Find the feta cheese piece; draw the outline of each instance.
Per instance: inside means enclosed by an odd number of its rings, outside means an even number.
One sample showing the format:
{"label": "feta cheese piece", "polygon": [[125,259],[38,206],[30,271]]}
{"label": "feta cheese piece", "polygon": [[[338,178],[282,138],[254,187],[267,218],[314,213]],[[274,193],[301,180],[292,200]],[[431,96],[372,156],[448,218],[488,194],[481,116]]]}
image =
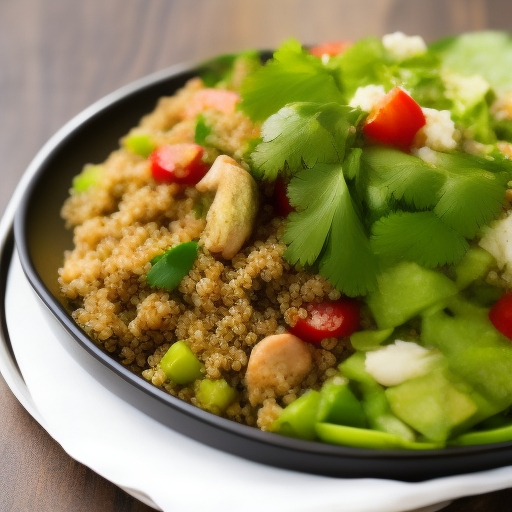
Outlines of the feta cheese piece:
{"label": "feta cheese piece", "polygon": [[424,141],[423,145],[428,147],[433,150],[440,151],[445,151],[454,149],[457,145],[456,137],[457,133],[454,123],[448,110],[439,110],[428,108],[421,108],[426,119],[426,124],[418,132],[416,136],[416,140]]}
{"label": "feta cheese piece", "polygon": [[428,147],[425,146],[418,149],[413,149],[412,152],[414,155],[421,159],[425,162],[431,165],[436,166],[437,162],[437,154],[432,150]]}
{"label": "feta cheese piece", "polygon": [[366,371],[380,384],[386,386],[392,386],[397,385],[405,381],[428,373],[430,366],[434,359],[438,357],[438,352],[426,349],[413,342],[408,342],[400,340],[396,340],[394,344],[388,345],[375,351],[366,353],[365,365]]}
{"label": "feta cheese piece", "polygon": [[359,108],[366,112],[370,112],[374,106],[382,100],[386,94],[384,89],[382,85],[367,85],[369,86],[360,87],[355,91],[354,97],[350,100],[349,105],[354,108]]}
{"label": "feta cheese piece", "polygon": [[396,32],[394,33],[385,35],[382,39],[382,42],[385,48],[398,59],[401,60],[407,59],[426,52],[428,47],[422,37],[418,36],[408,36],[401,32]]}
{"label": "feta cheese piece", "polygon": [[490,253],[496,260],[499,269],[504,271],[502,277],[507,281],[512,282],[512,215],[509,214],[506,218],[496,221],[492,226],[485,228],[484,235],[479,242],[479,245]]}
{"label": "feta cheese piece", "polygon": [[470,107],[474,105],[486,95],[490,89],[490,85],[481,75],[475,75],[468,77],[453,73],[445,73],[442,77],[447,89],[446,96],[456,101],[460,102],[467,107]]}

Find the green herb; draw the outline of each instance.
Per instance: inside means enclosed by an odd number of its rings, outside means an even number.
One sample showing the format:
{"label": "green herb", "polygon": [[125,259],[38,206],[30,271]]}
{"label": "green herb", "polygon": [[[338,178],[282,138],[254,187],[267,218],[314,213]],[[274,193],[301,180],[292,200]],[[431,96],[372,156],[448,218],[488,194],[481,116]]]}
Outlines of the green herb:
{"label": "green herb", "polygon": [[494,87],[504,89],[512,89],[512,78],[510,72],[512,65],[512,36],[505,32],[489,31],[464,34],[460,36],[443,39],[430,46],[431,51],[439,55],[444,70],[456,72],[466,76],[481,75]]}
{"label": "green herb", "polygon": [[470,155],[438,153],[436,167],[446,174],[446,180],[440,192],[440,198],[433,211],[444,221],[444,223],[456,230],[467,238],[472,239],[477,234],[478,230],[501,213],[505,200],[505,193],[510,176],[510,172],[490,172],[486,167],[493,169],[493,162]]}
{"label": "green herb", "polygon": [[412,261],[428,268],[434,268],[441,265],[457,263],[468,249],[468,244],[462,235],[445,224],[432,212],[427,211],[425,212],[395,212],[381,219],[374,224],[372,230],[372,247],[376,254],[394,262],[402,260]]}
{"label": "green herb", "polygon": [[[502,210],[507,182],[511,177],[509,161],[504,159],[500,161],[492,158],[482,158],[467,154],[451,154],[435,152],[435,167],[427,164],[418,158],[390,148],[379,147],[364,149],[362,158],[367,170],[364,177],[366,194],[373,186],[385,191],[386,197],[392,196],[397,200],[401,200],[414,209],[433,209],[434,213],[447,225],[468,239],[473,238],[481,227],[496,217]],[[367,204],[371,204],[370,200],[366,198]]]}
{"label": "green herb", "polygon": [[249,76],[244,82],[241,89],[242,102],[240,107],[253,121],[263,121],[286,105],[295,102],[341,102],[343,98],[330,71],[322,64],[321,60],[305,52],[297,41],[292,39],[283,44],[274,54],[273,59],[259,70]]}
{"label": "green herb", "polygon": [[284,257],[292,264],[313,265],[318,266],[319,272],[337,288],[348,296],[362,295],[376,286],[377,263],[362,224],[358,217],[343,175],[341,164],[320,164],[299,171],[291,181],[288,190],[291,203],[298,211],[290,214],[283,240],[289,245]]}
{"label": "green herb", "polygon": [[73,190],[78,193],[84,192],[88,190],[89,188],[98,184],[101,178],[104,169],[102,165],[86,165],[81,173],[73,178],[72,185]]}
{"label": "green herb", "polygon": [[372,186],[386,192],[386,198],[392,196],[397,200],[403,200],[409,205],[417,209],[422,209],[434,206],[437,202],[439,191],[444,182],[444,177],[429,165],[419,158],[389,147],[374,147],[363,150],[362,161],[366,170],[360,189]]}
{"label": "green herb", "polygon": [[364,86],[372,84],[382,84],[386,90],[390,90],[393,86],[393,74],[390,70],[389,66],[394,63],[393,59],[385,49],[380,39],[371,37],[360,40],[346,50],[339,57],[332,60],[329,67],[335,72],[339,73],[339,78],[343,86],[343,91],[346,96],[347,103],[358,88]]}
{"label": "green herb", "polygon": [[178,287],[182,280],[191,270],[197,257],[198,247],[198,242],[184,242],[174,247],[162,254],[157,256],[151,261],[152,267],[147,275],[147,281],[150,286],[161,288],[171,291]]}
{"label": "green herb", "polygon": [[207,142],[207,137],[211,134],[212,130],[211,126],[207,124],[204,114],[199,114],[196,119],[195,134],[195,143],[205,147],[209,145]]}
{"label": "green herb", "polygon": [[334,163],[343,161],[346,148],[351,146],[355,138],[355,127],[363,117],[363,113],[357,109],[334,103],[292,103],[279,110],[276,114],[269,117],[262,127],[262,135],[263,141],[251,155],[257,174],[266,179],[272,181],[276,179],[279,173],[292,175],[304,166],[310,167],[317,163]]}

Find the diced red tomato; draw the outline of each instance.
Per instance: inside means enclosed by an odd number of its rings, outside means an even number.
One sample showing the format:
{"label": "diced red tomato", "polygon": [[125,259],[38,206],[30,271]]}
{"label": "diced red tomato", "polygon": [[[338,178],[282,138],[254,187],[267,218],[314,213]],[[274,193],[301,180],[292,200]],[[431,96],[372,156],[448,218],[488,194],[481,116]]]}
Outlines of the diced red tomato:
{"label": "diced red tomato", "polygon": [[287,186],[284,180],[280,177],[278,177],[275,182],[274,193],[274,197],[275,207],[276,213],[280,216],[286,217],[287,215],[295,210],[291,205],[289,199],[287,195]]}
{"label": "diced red tomato", "polygon": [[489,313],[489,318],[497,330],[509,339],[512,339],[512,294],[509,293],[502,296],[492,307]]}
{"label": "diced red tomato", "polygon": [[162,146],[153,151],[149,157],[151,164],[152,175],[156,181],[161,182],[175,183],[187,185],[194,185],[199,182],[210,168],[202,162],[203,148],[197,144],[187,143],[180,143],[182,144],[166,145]]}
{"label": "diced red tomato", "polygon": [[332,41],[323,43],[319,45],[315,46],[310,49],[310,53],[315,56],[320,58],[324,55],[335,56],[341,54],[348,48],[353,45],[353,42],[348,40],[341,40],[337,41]]}
{"label": "diced red tomato", "polygon": [[425,117],[420,106],[404,91],[400,88],[396,87],[385,96],[372,110],[369,115],[363,128],[365,135],[375,140],[385,144],[395,146],[404,149],[410,148],[414,138],[419,129],[424,126],[426,122]]}
{"label": "diced red tomato", "polygon": [[233,91],[210,88],[206,88],[198,91],[193,97],[185,110],[184,115],[185,119],[195,118],[197,115],[206,110],[216,110],[227,114],[232,113],[235,111],[236,104],[240,101],[240,95]]}
{"label": "diced red tomato", "polygon": [[302,306],[309,313],[305,319],[299,318],[294,327],[290,329],[290,332],[304,341],[314,344],[319,344],[324,338],[349,336],[359,328],[360,320],[360,309],[359,302],[353,299],[342,299],[335,301],[327,301],[319,303],[309,303]]}

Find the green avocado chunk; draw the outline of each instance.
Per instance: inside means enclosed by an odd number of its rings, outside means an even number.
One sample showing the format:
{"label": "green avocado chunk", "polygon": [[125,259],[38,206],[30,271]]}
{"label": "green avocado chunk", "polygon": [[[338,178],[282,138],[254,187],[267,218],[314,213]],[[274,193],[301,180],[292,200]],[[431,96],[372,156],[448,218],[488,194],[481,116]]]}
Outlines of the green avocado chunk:
{"label": "green avocado chunk", "polygon": [[202,377],[202,370],[204,366],[194,354],[185,341],[178,341],[171,346],[162,358],[160,362],[160,367],[171,381],[181,385],[189,384]]}
{"label": "green avocado chunk", "polygon": [[486,275],[495,263],[495,258],[486,250],[480,247],[472,247],[467,251],[462,260],[458,263],[454,269],[456,278],[456,284],[459,290],[462,290],[478,279]]}
{"label": "green avocado chunk", "polygon": [[437,369],[427,374],[407,381],[389,388],[385,392],[392,411],[402,420],[429,439],[440,442],[445,441],[457,427],[461,427],[467,424],[472,417],[477,413],[478,407],[469,394],[457,388],[456,384],[450,381],[444,369]]}
{"label": "green avocado chunk", "polygon": [[447,308],[424,316],[422,323],[422,340],[425,345],[437,347],[445,356],[451,371],[473,387],[475,391],[491,404],[495,414],[512,405],[512,343],[494,328],[488,317],[488,309],[473,305],[463,298],[459,296],[450,299],[447,304]]}
{"label": "green avocado chunk", "polygon": [[385,271],[378,277],[378,289],[368,294],[367,303],[380,330],[398,326],[417,315],[434,304],[441,303],[457,293],[458,289],[454,282],[439,272],[426,269],[413,262],[403,262]]}

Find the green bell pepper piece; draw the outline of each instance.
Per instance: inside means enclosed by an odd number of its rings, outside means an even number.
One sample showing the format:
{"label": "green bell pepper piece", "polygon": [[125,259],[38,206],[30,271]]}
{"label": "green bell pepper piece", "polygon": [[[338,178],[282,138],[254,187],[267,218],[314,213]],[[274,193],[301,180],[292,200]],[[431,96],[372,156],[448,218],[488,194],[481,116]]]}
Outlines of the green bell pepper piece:
{"label": "green bell pepper piece", "polygon": [[308,440],[312,440],[316,438],[315,425],[317,421],[317,414],[321,398],[320,392],[310,390],[283,409],[279,417],[271,425],[270,430],[277,433],[288,436]]}
{"label": "green bell pepper piece", "polygon": [[350,336],[351,343],[354,349],[364,352],[374,350],[380,347],[380,345],[390,337],[394,330],[394,328],[389,328],[389,329],[370,331],[357,331]]}
{"label": "green bell pepper piece", "polygon": [[377,449],[410,449],[417,450],[443,448],[444,443],[420,442],[410,441],[386,432],[364,429],[326,423],[318,423],[316,426],[316,431],[319,438],[323,441],[331,444],[335,444],[360,448]]}
{"label": "green bell pepper piece", "polygon": [[217,414],[222,414],[236,398],[236,390],[229,386],[224,379],[212,380],[205,379],[200,381],[199,381],[196,387],[196,398],[201,406],[203,408]]}
{"label": "green bell pepper piece", "polygon": [[124,145],[127,150],[144,158],[147,158],[157,147],[150,135],[144,134],[133,134],[126,137],[123,142]]}
{"label": "green bell pepper piece", "polygon": [[202,371],[205,367],[194,354],[185,341],[178,341],[171,346],[162,358],[160,362],[160,367],[171,381],[181,385],[189,384],[202,377]]}
{"label": "green bell pepper piece", "polygon": [[352,392],[347,384],[337,384],[331,381],[327,381],[323,386],[320,392],[321,399],[318,408],[317,421],[322,422],[344,425],[361,428],[366,428],[366,417],[361,403]]}

